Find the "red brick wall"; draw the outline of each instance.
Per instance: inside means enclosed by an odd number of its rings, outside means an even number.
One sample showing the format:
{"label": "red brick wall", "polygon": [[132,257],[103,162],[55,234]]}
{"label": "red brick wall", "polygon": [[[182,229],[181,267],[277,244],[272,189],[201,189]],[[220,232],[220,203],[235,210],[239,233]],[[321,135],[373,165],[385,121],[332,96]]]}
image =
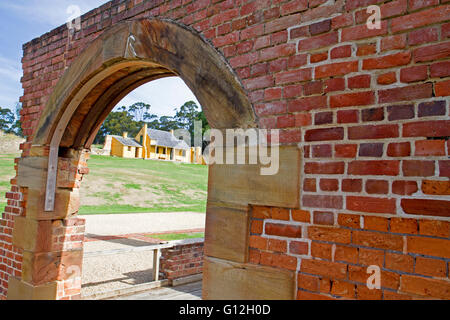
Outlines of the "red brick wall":
{"label": "red brick wall", "polygon": [[[211,41],[227,59],[242,82],[255,109],[261,128],[282,128],[281,143],[298,144],[304,149],[301,210],[255,209],[251,240],[251,256],[253,262],[294,270],[298,273],[299,298],[339,297],[383,299],[421,297],[449,298],[450,218],[449,102],[450,85],[450,0],[386,0],[264,0],[132,1],[111,1],[82,17],[82,28],[70,41],[65,25],[24,46],[23,70],[22,125],[28,140],[22,147],[24,156],[28,156],[37,122],[52,90],[66,67],[89,43],[111,25],[125,19],[148,17],[170,18],[194,28]],[[1,226],[0,296],[6,296],[8,275],[20,273],[20,252],[11,246],[12,217],[23,213],[24,196],[14,180]],[[364,285],[366,275],[364,267],[373,263],[382,267],[382,290],[369,291]],[[372,4],[381,5],[382,21],[381,30],[368,30],[365,24],[368,16],[365,7]]]}
{"label": "red brick wall", "polygon": [[162,273],[162,278],[170,281],[188,276],[202,273],[203,268],[204,246],[204,241],[201,242],[197,242],[185,244],[181,244],[171,248],[161,250],[160,269],[160,273]]}

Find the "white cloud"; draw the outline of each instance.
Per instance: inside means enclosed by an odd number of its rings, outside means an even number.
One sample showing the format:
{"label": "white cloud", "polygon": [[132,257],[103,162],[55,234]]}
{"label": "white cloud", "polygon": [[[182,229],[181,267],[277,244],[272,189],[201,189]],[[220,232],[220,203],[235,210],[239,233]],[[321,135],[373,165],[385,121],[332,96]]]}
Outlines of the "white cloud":
{"label": "white cloud", "polygon": [[129,94],[117,104],[117,107],[124,106],[129,106],[137,102],[144,102],[152,105],[151,112],[160,116],[171,116],[175,115],[174,109],[181,107],[186,102],[191,100],[195,102],[200,106],[199,102],[194,95],[183,81],[183,80],[177,77],[173,77],[156,80],[141,86]]}
{"label": "white cloud", "polygon": [[22,71],[20,63],[16,61],[6,58],[0,55],[0,107],[7,108],[13,108],[18,101],[23,92],[21,87],[20,80],[22,75]]}
{"label": "white cloud", "polygon": [[45,23],[55,27],[66,23],[70,15],[67,12],[67,8],[72,5],[76,5],[80,7],[82,14],[102,5],[107,1],[103,0],[57,0],[59,1],[51,0],[2,0],[0,3],[0,7],[4,10],[8,10],[17,15],[19,18],[34,21],[40,23]]}

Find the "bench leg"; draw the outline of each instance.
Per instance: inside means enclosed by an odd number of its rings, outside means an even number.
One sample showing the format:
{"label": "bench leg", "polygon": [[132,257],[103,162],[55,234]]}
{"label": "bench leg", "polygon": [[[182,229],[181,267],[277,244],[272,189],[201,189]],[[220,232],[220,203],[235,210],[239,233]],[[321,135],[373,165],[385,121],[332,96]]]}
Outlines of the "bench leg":
{"label": "bench leg", "polygon": [[155,249],[153,252],[153,280],[155,281],[159,281],[159,276],[160,258],[160,251],[159,249]]}

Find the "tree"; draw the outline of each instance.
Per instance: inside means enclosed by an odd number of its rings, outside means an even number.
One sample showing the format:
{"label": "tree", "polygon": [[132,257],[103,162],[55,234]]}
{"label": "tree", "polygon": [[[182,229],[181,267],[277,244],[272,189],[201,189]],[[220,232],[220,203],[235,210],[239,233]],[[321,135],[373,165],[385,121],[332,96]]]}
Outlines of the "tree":
{"label": "tree", "polygon": [[13,133],[16,135],[23,137],[23,133],[20,120],[20,113],[22,109],[22,104],[18,102],[15,107],[15,121],[9,130],[9,132]]}
{"label": "tree", "polygon": [[121,108],[120,111],[110,113],[107,118],[104,122],[99,131],[95,140],[95,143],[104,143],[106,135],[121,135],[125,132],[128,132],[130,137],[135,137],[141,128],[139,123],[134,120],[134,116],[129,113],[128,111]]}
{"label": "tree", "polygon": [[4,131],[5,132],[10,132],[11,127],[14,125],[15,121],[15,116],[13,112],[9,109],[0,107],[0,130]]}
{"label": "tree", "polygon": [[135,121],[139,122],[143,122],[149,120],[153,115],[150,114],[149,111],[151,107],[150,104],[148,104],[141,102],[137,102],[128,108],[128,112],[133,115]]}

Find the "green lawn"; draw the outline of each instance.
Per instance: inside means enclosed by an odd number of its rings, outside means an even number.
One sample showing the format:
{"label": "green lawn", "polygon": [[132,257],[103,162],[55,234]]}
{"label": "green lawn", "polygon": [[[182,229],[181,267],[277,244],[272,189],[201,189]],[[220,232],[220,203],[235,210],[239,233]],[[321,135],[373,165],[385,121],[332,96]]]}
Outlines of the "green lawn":
{"label": "green lawn", "polygon": [[9,192],[11,187],[10,183],[10,179],[11,179],[15,176],[14,163],[14,159],[20,155],[17,154],[0,154],[0,214],[4,212],[4,209],[7,203],[5,196],[6,192]]}
{"label": "green lawn", "polygon": [[[81,189],[81,202],[80,215],[132,213],[159,212],[178,212],[185,211],[206,213],[206,203],[208,170],[207,166],[135,159],[128,159],[100,156],[92,156],[88,163],[91,172],[84,177]],[[19,155],[0,155],[0,209],[3,213],[6,204],[5,193],[10,190],[10,179],[15,176],[14,165],[14,159]]]}
{"label": "green lawn", "polygon": [[81,206],[80,215],[103,214],[159,212],[179,212],[183,211],[206,212],[206,203],[208,170],[206,166],[168,162],[136,159],[128,159],[100,156],[92,156],[88,163],[91,172],[85,176],[81,190]]}
{"label": "green lawn", "polygon": [[191,239],[200,238],[204,238],[204,233],[180,233],[176,234],[162,234],[156,235],[158,234],[152,235],[145,236],[153,239],[156,239],[168,241],[180,240]]}

